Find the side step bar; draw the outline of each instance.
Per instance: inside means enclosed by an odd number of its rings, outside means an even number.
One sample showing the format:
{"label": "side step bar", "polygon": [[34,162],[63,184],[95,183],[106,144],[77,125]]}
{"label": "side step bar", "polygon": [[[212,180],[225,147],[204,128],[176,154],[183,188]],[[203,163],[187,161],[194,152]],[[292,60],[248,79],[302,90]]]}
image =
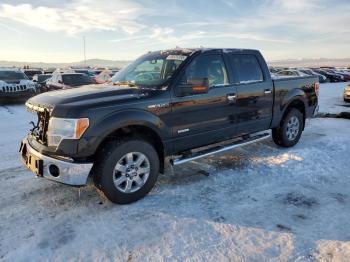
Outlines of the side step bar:
{"label": "side step bar", "polygon": [[171,165],[175,166],[178,165],[191,161],[205,157],[223,152],[239,147],[247,145],[261,141],[271,137],[271,133],[262,133],[242,140],[236,141],[230,144],[223,146],[217,146],[213,148],[203,150],[189,155],[185,155],[177,159],[171,159],[170,161]]}

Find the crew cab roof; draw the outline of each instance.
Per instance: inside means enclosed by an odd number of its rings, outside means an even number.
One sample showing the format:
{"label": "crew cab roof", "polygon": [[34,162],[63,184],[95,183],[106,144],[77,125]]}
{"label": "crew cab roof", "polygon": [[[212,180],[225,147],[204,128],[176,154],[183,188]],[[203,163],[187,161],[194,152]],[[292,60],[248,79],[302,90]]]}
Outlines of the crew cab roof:
{"label": "crew cab roof", "polygon": [[215,51],[228,52],[235,52],[240,53],[238,52],[247,53],[259,53],[259,51],[258,50],[250,49],[230,48],[205,48],[202,47],[198,48],[181,48],[169,49],[152,52],[149,53],[158,53],[156,52],[165,53],[169,53],[174,54],[178,53],[187,54],[192,54],[196,52],[200,52],[203,53]]}

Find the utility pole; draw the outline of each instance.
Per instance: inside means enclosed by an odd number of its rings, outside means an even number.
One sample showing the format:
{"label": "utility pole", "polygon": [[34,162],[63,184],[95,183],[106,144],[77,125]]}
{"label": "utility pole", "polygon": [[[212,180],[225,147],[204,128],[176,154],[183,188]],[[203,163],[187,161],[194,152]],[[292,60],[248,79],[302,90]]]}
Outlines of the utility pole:
{"label": "utility pole", "polygon": [[84,59],[84,67],[86,67],[86,45],[85,36],[83,36],[83,45]]}

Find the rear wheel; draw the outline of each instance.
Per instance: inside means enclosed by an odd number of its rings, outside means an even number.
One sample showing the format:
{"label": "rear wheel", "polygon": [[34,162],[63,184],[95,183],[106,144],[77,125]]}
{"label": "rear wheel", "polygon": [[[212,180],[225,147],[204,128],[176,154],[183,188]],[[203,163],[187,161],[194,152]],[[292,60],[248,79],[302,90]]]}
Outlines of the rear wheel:
{"label": "rear wheel", "polygon": [[287,147],[291,147],[298,143],[300,139],[304,126],[303,115],[300,111],[294,108],[293,107],[286,115],[282,121],[280,127],[273,129],[272,132],[273,139],[276,144],[280,146]]}
{"label": "rear wheel", "polygon": [[94,177],[95,183],[102,191],[109,200],[115,203],[122,204],[127,204],[138,200],[146,195],[153,187],[157,179],[159,171],[159,158],[157,153],[153,146],[147,142],[142,140],[129,140],[118,143],[116,142],[112,142],[108,144],[99,152],[99,156],[95,163],[94,172]]}

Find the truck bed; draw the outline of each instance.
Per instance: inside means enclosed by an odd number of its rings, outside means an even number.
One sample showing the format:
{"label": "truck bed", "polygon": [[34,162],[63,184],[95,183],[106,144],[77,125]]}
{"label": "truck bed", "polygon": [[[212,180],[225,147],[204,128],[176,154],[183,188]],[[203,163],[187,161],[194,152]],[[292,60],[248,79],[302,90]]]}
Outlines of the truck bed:
{"label": "truck bed", "polygon": [[305,104],[306,114],[306,118],[311,117],[314,113],[316,109],[318,100],[314,87],[315,83],[318,83],[318,77],[314,76],[306,76],[304,77],[272,77],[273,84],[275,93],[273,107],[273,117],[271,127],[276,127],[280,122],[284,113],[285,106],[292,101],[290,101],[292,97],[301,97]]}

